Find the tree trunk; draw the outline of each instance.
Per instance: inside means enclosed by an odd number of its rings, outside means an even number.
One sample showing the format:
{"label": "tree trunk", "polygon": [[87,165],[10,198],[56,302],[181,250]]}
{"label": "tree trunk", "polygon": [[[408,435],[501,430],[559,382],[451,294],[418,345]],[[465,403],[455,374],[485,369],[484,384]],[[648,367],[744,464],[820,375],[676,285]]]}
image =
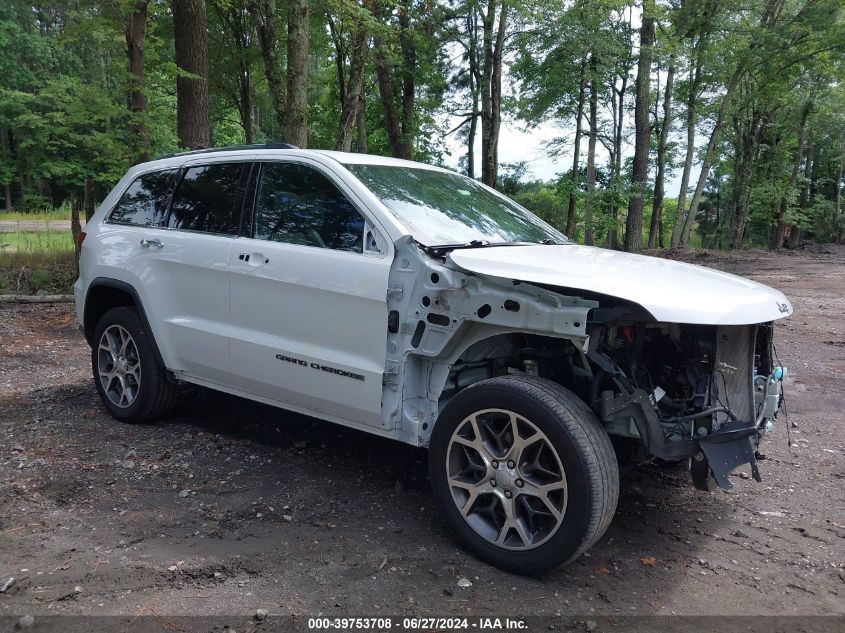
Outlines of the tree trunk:
{"label": "tree trunk", "polygon": [[341,27],[342,27],[341,20],[333,17],[330,6],[329,8],[327,4],[325,11],[330,34],[335,50],[335,65],[336,69],[339,101],[342,107],[346,99],[347,82],[346,71],[347,48],[345,45]]}
{"label": "tree trunk", "polygon": [[78,237],[82,229],[80,219],[79,199],[75,196],[70,199],[71,213],[71,230],[74,247],[74,254],[77,273],[79,270],[79,262],[80,250],[78,247],[79,242]]}
{"label": "tree trunk", "polygon": [[[481,89],[481,111],[482,139],[481,178],[483,183],[492,187],[496,185],[498,169],[498,145],[501,120],[502,70],[503,51],[509,0],[489,0],[482,20],[484,56],[482,66]],[[498,26],[496,24],[498,8]]]}
{"label": "tree trunk", "polygon": [[146,122],[147,102],[144,86],[144,62],[145,40],[148,0],[137,0],[132,7],[128,17],[125,33],[125,39],[127,47],[128,65],[130,76],[129,109],[132,114],[132,121],[131,125],[134,162],[144,162],[150,159],[149,136]]}
{"label": "tree trunk", "polygon": [[730,95],[726,94],[723,98],[716,122],[711,132],[699,175],[691,201],[689,210],[683,223],[679,246],[683,249],[687,247],[698,209],[712,161],[715,156],[719,136],[724,124],[725,109]]}
{"label": "tree trunk", "polygon": [[477,92],[473,97],[473,114],[470,121],[467,137],[467,175],[471,178],[475,178],[475,140],[477,136],[477,132],[479,115],[478,111],[479,99]]}
{"label": "tree trunk", "polygon": [[607,237],[608,247],[614,249],[618,248],[618,193],[616,189],[621,179],[622,159],[622,151],[625,111],[624,110],[624,101],[628,84],[627,68],[625,73],[621,78],[621,84],[618,90],[615,90],[614,105],[614,132],[611,173],[611,178],[614,188],[610,210],[611,221]]}
{"label": "tree trunk", "polygon": [[95,212],[95,202],[94,197],[93,182],[91,178],[85,178],[84,183],[83,207],[86,223],[91,220]]}
{"label": "tree trunk", "polygon": [[[4,159],[9,160],[13,165],[14,159],[11,144],[12,146],[11,130],[3,126],[0,126],[0,155]],[[8,174],[9,182],[4,184],[4,194],[5,210],[9,212],[12,208],[12,192],[11,187],[12,173]]]}
{"label": "tree trunk", "polygon": [[375,36],[373,40],[374,48],[374,64],[384,118],[384,124],[388,139],[391,155],[397,158],[410,159],[410,148],[404,145],[396,109],[393,92],[393,84],[390,69],[388,65],[384,49],[385,45],[381,37]]}
{"label": "tree trunk", "polygon": [[19,203],[22,210],[29,210],[25,208],[26,195],[29,189],[28,184],[28,172],[23,165],[19,165],[18,171],[19,189]]}
{"label": "tree trunk", "polygon": [[804,154],[806,134],[806,125],[809,114],[812,108],[812,103],[809,99],[802,108],[798,128],[798,143],[787,188],[780,201],[776,221],[776,227],[769,245],[771,249],[778,249],[782,247],[786,228],[786,217],[788,209],[788,199],[789,195],[795,188],[801,164]]}
{"label": "tree trunk", "polygon": [[285,86],[280,77],[276,29],[276,7],[275,0],[252,0],[249,4],[249,9],[254,21],[258,38],[273,111],[278,135],[285,131]]}
{"label": "tree trunk", "polygon": [[173,0],[172,6],[174,23],[175,57],[176,64],[181,72],[188,73],[194,76],[177,76],[177,131],[180,146],[189,149],[202,149],[210,146],[210,135],[208,89],[208,52],[205,0]]}
{"label": "tree trunk", "polygon": [[572,179],[569,192],[566,218],[565,233],[568,237],[574,235],[575,225],[575,216],[579,178],[580,148],[582,132],[582,123],[586,94],[586,58],[582,58],[579,71],[579,87],[578,100],[576,114],[576,121],[573,151]]}
{"label": "tree trunk", "polygon": [[[747,128],[740,136],[740,145],[735,151],[735,166],[733,184],[733,209],[731,230],[730,247],[736,249],[741,248],[743,243],[748,211],[765,125],[765,116],[758,111],[753,111]],[[723,238],[723,231],[719,223],[717,229],[719,240]]]}
{"label": "tree trunk", "polygon": [[695,156],[695,140],[697,116],[696,109],[702,70],[703,56],[701,49],[703,43],[700,39],[695,50],[695,66],[692,72],[687,100],[686,115],[686,127],[687,133],[686,152],[675,216],[675,220],[671,240],[671,247],[676,248],[680,246],[686,219],[686,201],[692,167]]}
{"label": "tree trunk", "polygon": [[356,113],[357,141],[356,146],[356,151],[359,153],[367,153],[366,111],[366,98],[362,89],[361,96]]}
{"label": "tree trunk", "polygon": [[671,106],[675,67],[674,56],[669,61],[666,79],[665,91],[663,103],[663,116],[660,126],[660,132],[657,149],[657,169],[648,242],[648,249],[655,249],[660,241],[661,243],[662,211],[664,195],[665,166],[668,135],[671,121]]}
{"label": "tree trunk", "polygon": [[336,149],[347,152],[351,151],[353,136],[357,120],[357,114],[363,107],[363,86],[364,70],[366,65],[367,47],[367,35],[362,24],[359,24],[351,36],[351,49],[349,55],[349,70],[344,97],[341,104],[341,114],[340,127],[336,144]]}
{"label": "tree trunk", "polygon": [[400,4],[399,13],[400,33],[399,38],[402,57],[402,86],[401,95],[402,117],[400,122],[401,126],[401,142],[406,154],[410,159],[413,144],[416,88],[417,54],[415,40],[416,34],[412,31],[410,19],[411,4],[409,0]]}
{"label": "tree trunk", "polygon": [[309,45],[309,0],[288,0],[287,57],[288,66],[287,73],[287,113],[285,133],[285,141],[302,148],[306,148],[308,141],[308,67]]}
{"label": "tree trunk", "polygon": [[248,65],[242,57],[239,63],[239,75],[238,79],[239,97],[239,108],[241,123],[244,130],[246,144],[252,144],[254,139],[253,110],[251,96],[251,77]]}
{"label": "tree trunk", "polygon": [[[818,162],[818,153],[814,154],[814,148],[811,136],[807,141],[806,157],[804,163],[803,181],[801,185],[801,190],[799,198],[799,208],[802,212],[799,217],[805,217],[806,213],[810,206],[811,198],[813,169],[814,163]],[[788,243],[789,248],[795,249],[800,245],[802,229],[800,220],[794,223]]]}
{"label": "tree trunk", "polygon": [[716,122],[712,130],[701,166],[701,170],[691,202],[689,211],[685,219],[679,244],[683,249],[687,246],[706,182],[717,148],[720,135],[725,123],[727,108],[735,90],[744,73],[744,69],[741,65],[734,73],[726,88],[725,93],[722,98],[718,112]]}
{"label": "tree trunk", "polygon": [[[842,144],[840,152],[840,158],[835,185],[835,201],[836,213],[835,215],[839,220],[841,228],[839,236],[839,242],[845,242],[845,209],[842,205],[843,195],[843,175],[845,175],[845,129],[843,129],[842,138]],[[10,196],[6,199],[10,201]]]}
{"label": "tree trunk", "polygon": [[468,57],[467,61],[468,67],[469,86],[472,103],[467,140],[467,176],[475,179],[475,142],[477,135],[479,113],[480,88],[481,70],[479,66],[478,43],[478,13],[475,6],[471,5],[468,12],[467,19]]}
{"label": "tree trunk", "polygon": [[597,124],[598,91],[595,76],[596,71],[595,64],[595,58],[591,63],[590,93],[589,108],[589,118],[590,130],[588,143],[586,196],[585,205],[585,226],[584,243],[592,246],[594,242],[593,229],[593,219],[595,200],[596,170],[595,161],[595,154],[598,129]]}
{"label": "tree trunk", "polygon": [[478,118],[478,107],[479,95],[476,93],[473,97],[473,114],[470,121],[467,139],[467,175],[471,178],[475,178],[475,140],[477,136]]}
{"label": "tree trunk", "polygon": [[632,180],[633,194],[629,201],[624,244],[626,252],[639,252],[642,248],[644,196],[648,175],[648,163],[651,135],[649,115],[650,91],[650,75],[653,51],[655,23],[654,18],[654,0],[644,0],[642,24],[640,31],[640,46],[635,103],[635,147],[632,172]]}
{"label": "tree trunk", "polygon": [[[413,121],[415,98],[416,51],[410,27],[409,7],[404,2],[399,10],[399,37],[402,61],[400,70],[401,84],[399,91],[401,102],[401,118],[396,106],[394,95],[394,72],[388,63],[384,40],[379,36],[373,37],[373,58],[384,117],[384,124],[388,139],[391,155],[397,158],[410,159],[413,140]],[[377,20],[384,21],[384,6],[380,3],[374,2],[372,11]]]}

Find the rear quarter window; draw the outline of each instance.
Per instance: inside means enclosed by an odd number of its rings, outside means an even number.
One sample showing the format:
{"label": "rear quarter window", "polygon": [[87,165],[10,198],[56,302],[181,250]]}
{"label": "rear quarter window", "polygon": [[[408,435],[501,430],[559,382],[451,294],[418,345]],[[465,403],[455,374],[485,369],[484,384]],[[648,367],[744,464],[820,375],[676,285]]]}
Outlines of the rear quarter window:
{"label": "rear quarter window", "polygon": [[133,181],[117,203],[107,219],[111,223],[141,226],[161,226],[166,218],[168,204],[175,185],[177,170],[165,170],[141,175]]}

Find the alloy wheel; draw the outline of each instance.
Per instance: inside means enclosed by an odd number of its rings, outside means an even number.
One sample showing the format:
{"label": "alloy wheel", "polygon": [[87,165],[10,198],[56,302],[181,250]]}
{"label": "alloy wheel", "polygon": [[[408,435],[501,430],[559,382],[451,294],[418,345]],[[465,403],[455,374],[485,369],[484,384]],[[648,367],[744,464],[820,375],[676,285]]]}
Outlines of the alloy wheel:
{"label": "alloy wheel", "polygon": [[558,530],[565,516],[567,501],[567,482],[561,459],[548,437],[531,421],[511,411],[500,409],[487,409],[473,413],[458,424],[449,442],[446,467],[448,484],[457,508],[468,525],[478,534],[496,546],[512,550],[527,550],[543,545]]}
{"label": "alloy wheel", "polygon": [[105,329],[100,339],[97,358],[98,362],[98,374],[104,392],[112,403],[121,408],[126,408],[132,405],[137,397],[141,382],[141,369],[139,356],[136,344],[129,332],[123,327],[119,325],[112,325]]}

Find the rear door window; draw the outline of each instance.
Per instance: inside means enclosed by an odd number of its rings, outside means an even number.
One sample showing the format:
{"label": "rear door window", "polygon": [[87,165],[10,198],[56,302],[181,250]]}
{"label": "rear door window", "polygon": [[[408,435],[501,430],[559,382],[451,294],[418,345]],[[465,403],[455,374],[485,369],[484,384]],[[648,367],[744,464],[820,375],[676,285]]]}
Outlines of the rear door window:
{"label": "rear door window", "polygon": [[166,218],[168,204],[175,185],[177,170],[167,170],[142,175],[135,179],[114,207],[108,219],[110,223],[144,226],[161,226]]}
{"label": "rear door window", "polygon": [[186,171],[173,196],[168,223],[169,228],[204,232],[218,234],[236,234],[240,215],[240,205],[243,183],[242,178],[248,164],[242,163],[218,163],[209,165],[190,167]]}
{"label": "rear door window", "polygon": [[361,253],[363,249],[364,218],[342,192],[325,176],[315,169],[297,163],[263,163],[256,196],[253,237],[259,239]]}

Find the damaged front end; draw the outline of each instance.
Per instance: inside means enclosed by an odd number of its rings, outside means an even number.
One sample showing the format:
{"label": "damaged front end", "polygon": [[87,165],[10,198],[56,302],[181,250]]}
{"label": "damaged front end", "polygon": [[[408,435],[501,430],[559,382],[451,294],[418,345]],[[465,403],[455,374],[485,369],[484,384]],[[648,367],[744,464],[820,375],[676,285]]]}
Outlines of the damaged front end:
{"label": "damaged front end", "polygon": [[587,355],[593,366],[590,389],[590,398],[594,408],[612,435],[630,438],[635,459],[646,460],[656,458],[669,461],[689,459],[691,476],[696,487],[706,490],[732,488],[728,476],[738,466],[750,464],[753,477],[760,482],[757,447],[763,435],[771,431],[782,400],[782,382],[786,370],[773,365],[772,324],[715,326],[658,323],[624,318],[594,321],[590,325]]}

